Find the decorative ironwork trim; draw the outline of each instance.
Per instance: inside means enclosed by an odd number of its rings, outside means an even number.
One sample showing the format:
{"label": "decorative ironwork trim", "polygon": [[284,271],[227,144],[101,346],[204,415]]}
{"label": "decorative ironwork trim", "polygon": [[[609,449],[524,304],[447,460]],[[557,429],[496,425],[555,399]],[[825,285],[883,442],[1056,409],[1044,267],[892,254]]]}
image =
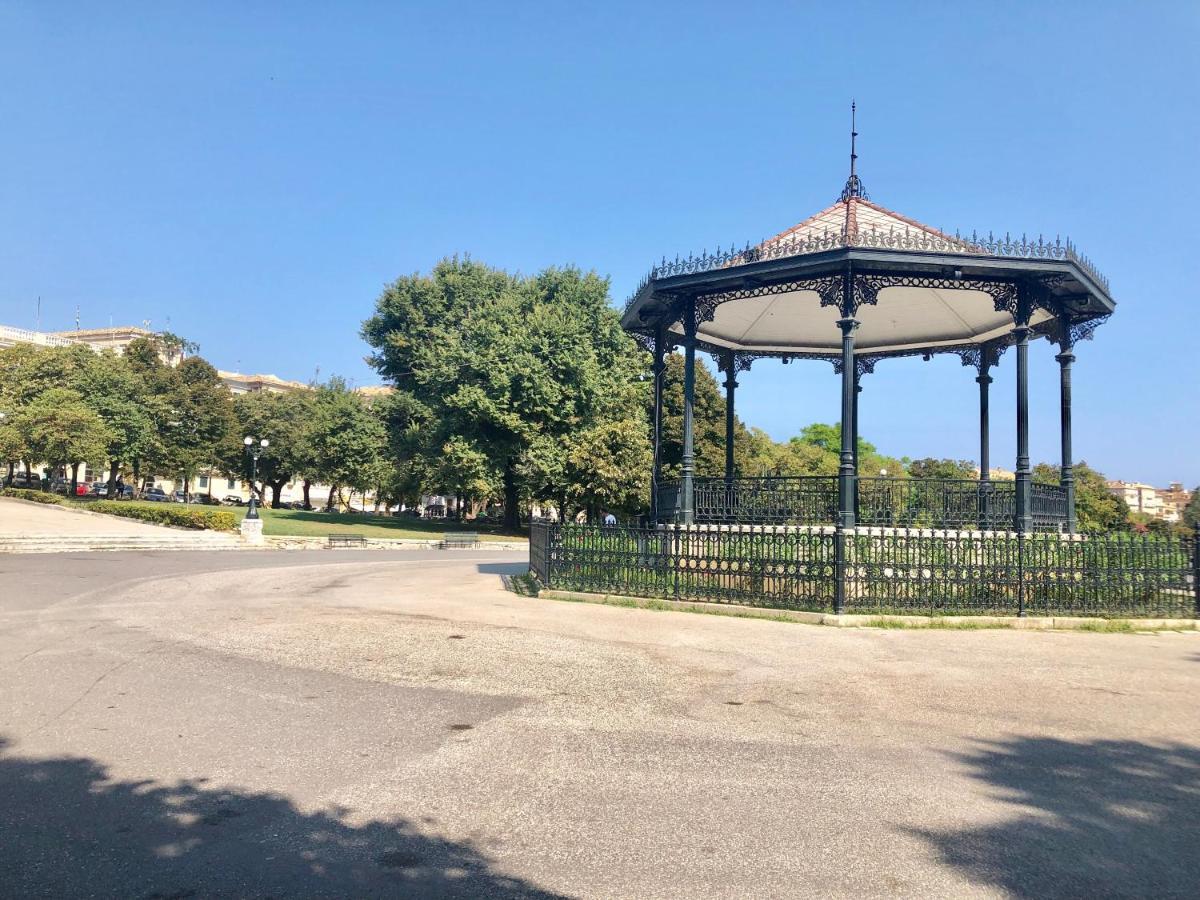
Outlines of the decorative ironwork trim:
{"label": "decorative ironwork trim", "polygon": [[949,253],[965,257],[980,256],[1038,260],[1072,261],[1107,292],[1110,288],[1108,281],[1089,258],[1081,254],[1072,242],[1056,237],[1053,242],[1041,236],[1036,238],[984,235],[973,232],[969,237],[956,232],[952,235],[939,235],[923,230],[890,228],[886,232],[872,227],[846,232],[827,230],[821,233],[789,238],[769,245],[747,243],[742,247],[731,246],[711,254],[706,249],[701,255],[677,256],[672,261],[664,257],[643,279],[627,303],[627,309],[650,281],[673,276],[701,273],[766,260],[781,259],[846,248],[856,248]]}
{"label": "decorative ironwork trim", "polygon": [[1008,312],[1015,315],[1018,295],[1017,285],[1011,281],[972,279],[959,279],[918,275],[894,275],[860,274],[855,277],[855,292],[864,295],[861,301],[874,305],[881,290],[890,287],[914,287],[945,290],[967,290],[985,293],[989,295],[997,312]]}

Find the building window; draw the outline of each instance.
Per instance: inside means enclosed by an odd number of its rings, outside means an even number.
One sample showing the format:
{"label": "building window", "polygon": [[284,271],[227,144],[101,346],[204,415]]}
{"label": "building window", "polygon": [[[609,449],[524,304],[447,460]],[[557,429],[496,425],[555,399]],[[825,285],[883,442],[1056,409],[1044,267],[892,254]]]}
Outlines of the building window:
{"label": "building window", "polygon": [[227,489],[232,490],[236,488],[236,484],[234,479],[231,478],[227,480]]}
{"label": "building window", "polygon": [[204,489],[208,488],[209,484],[209,477],[206,475],[200,475],[198,481],[198,486],[200,489]]}

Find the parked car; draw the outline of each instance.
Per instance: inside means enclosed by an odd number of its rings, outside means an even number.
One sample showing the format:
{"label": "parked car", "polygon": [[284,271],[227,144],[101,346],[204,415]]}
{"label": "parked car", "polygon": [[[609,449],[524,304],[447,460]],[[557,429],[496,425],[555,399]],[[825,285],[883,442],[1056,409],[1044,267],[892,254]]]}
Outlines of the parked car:
{"label": "parked car", "polygon": [[246,501],[241,497],[237,495],[226,495],[221,501],[223,504],[235,506],[242,506],[246,505]]}
{"label": "parked car", "polygon": [[[171,501],[177,503],[185,503],[189,502],[188,495],[182,490],[176,490],[171,496]],[[195,502],[194,495],[191,502]]]}
{"label": "parked car", "polygon": [[39,473],[27,473],[23,471],[16,471],[14,475],[12,487],[17,488],[37,490],[41,488],[41,479]]}
{"label": "parked car", "polygon": [[[90,496],[102,499],[107,498],[109,493],[107,482],[97,481],[92,484],[89,491]],[[134,492],[132,485],[121,483],[114,492],[113,499],[122,500],[129,500],[133,498]]]}
{"label": "parked car", "polygon": [[145,489],[142,493],[142,499],[151,502],[170,502],[170,498],[162,488],[156,486]]}

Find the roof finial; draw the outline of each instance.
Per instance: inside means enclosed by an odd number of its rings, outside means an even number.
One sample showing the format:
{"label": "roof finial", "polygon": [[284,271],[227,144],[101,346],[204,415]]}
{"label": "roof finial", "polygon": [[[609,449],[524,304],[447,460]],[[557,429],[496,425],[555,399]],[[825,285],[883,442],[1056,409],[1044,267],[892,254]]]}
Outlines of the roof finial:
{"label": "roof finial", "polygon": [[852,114],[851,141],[850,166],[850,174],[841,194],[840,201],[845,203],[852,197],[864,199],[869,199],[862,184],[856,173],[856,140],[857,136],[856,125],[856,103],[852,100],[851,110]]}

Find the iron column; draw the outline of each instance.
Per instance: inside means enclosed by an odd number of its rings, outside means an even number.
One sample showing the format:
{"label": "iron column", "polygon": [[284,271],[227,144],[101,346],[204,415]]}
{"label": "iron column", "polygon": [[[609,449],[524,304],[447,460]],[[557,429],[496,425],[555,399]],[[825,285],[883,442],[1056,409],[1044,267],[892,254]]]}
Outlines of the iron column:
{"label": "iron column", "polygon": [[853,426],[855,399],[854,329],[860,324],[849,314],[837,321],[842,333],[842,396],[841,419],[841,446],[839,470],[839,527],[848,528],[855,526],[855,496],[856,492],[855,461],[853,442]]}
{"label": "iron column", "polygon": [[976,381],[979,385],[979,400],[980,418],[979,425],[980,447],[980,503],[981,527],[987,527],[991,524],[990,515],[990,501],[991,497],[990,472],[989,398],[989,387],[993,379],[988,373],[988,359],[984,348]]}
{"label": "iron column", "polygon": [[1076,530],[1075,491],[1075,481],[1073,469],[1071,412],[1071,367],[1075,358],[1068,343],[1063,343],[1062,350],[1056,357],[1060,365],[1060,401],[1061,449],[1060,484],[1066,494],[1067,508],[1067,532],[1073,534]]}
{"label": "iron column", "polygon": [[681,518],[684,524],[691,524],[694,519],[694,462],[693,417],[695,379],[696,305],[695,296],[688,297],[684,305],[684,336],[685,356],[684,381],[683,438],[681,476]]}
{"label": "iron column", "polygon": [[1017,388],[1017,456],[1015,474],[1015,529],[1019,532],[1032,531],[1032,505],[1031,474],[1029,450],[1028,391],[1028,351],[1030,307],[1026,287],[1022,285],[1019,289],[1016,321],[1017,327],[1013,330],[1016,338]]}
{"label": "iron column", "polygon": [[736,358],[733,350],[725,351],[723,365],[726,376],[724,383],[726,391],[725,440],[725,477],[727,484],[731,483],[734,475],[735,391],[737,386],[736,375]]}
{"label": "iron column", "polygon": [[652,368],[653,386],[653,451],[651,497],[651,515],[654,522],[658,522],[658,488],[661,476],[660,467],[660,457],[662,418],[663,373],[665,369],[665,326],[660,322],[656,327],[654,335],[653,364]]}
{"label": "iron column", "polygon": [[856,478],[860,473],[859,468],[859,396],[862,391],[859,372],[856,363],[854,374],[854,392],[853,399],[852,432],[853,461]]}

